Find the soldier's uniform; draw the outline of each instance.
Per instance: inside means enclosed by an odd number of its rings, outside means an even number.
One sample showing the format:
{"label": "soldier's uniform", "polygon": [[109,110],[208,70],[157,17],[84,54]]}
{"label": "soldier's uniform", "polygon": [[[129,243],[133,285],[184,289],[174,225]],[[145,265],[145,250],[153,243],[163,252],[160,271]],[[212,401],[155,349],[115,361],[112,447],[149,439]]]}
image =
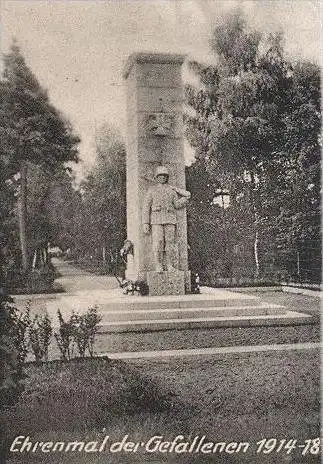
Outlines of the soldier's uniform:
{"label": "soldier's uniform", "polygon": [[[143,206],[142,213],[142,223],[151,225],[152,241],[152,245],[156,269],[158,271],[163,271],[163,259],[165,253],[167,271],[178,267],[178,248],[176,238],[176,229],[177,221],[176,210],[183,208],[188,204],[188,198],[180,196],[180,189],[177,189],[178,193],[166,183],[164,184],[158,184],[148,189]],[[156,175],[168,175],[167,169],[161,167],[157,170]]]}

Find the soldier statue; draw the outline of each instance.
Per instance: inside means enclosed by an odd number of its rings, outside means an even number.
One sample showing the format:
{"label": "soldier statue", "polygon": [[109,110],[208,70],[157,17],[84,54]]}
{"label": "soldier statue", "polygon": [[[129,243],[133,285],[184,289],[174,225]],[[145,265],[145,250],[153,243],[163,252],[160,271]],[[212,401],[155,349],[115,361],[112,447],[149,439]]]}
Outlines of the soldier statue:
{"label": "soldier statue", "polygon": [[177,221],[176,210],[184,208],[189,202],[191,195],[188,191],[172,186],[168,184],[169,173],[166,167],[162,166],[158,166],[155,173],[155,179],[158,184],[149,188],[144,201],[142,213],[143,231],[146,234],[152,233],[152,248],[154,261],[155,271],[162,272],[165,266],[167,271],[175,271],[178,267],[178,250],[176,233]]}

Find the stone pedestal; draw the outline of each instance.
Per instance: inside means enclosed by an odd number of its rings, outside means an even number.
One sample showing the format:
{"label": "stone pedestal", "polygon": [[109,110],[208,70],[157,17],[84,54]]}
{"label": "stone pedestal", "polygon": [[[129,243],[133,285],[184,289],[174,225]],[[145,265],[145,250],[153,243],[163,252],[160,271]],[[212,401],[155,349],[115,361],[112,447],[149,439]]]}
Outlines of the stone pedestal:
{"label": "stone pedestal", "polygon": [[149,288],[149,295],[155,296],[166,295],[181,295],[185,293],[185,272],[181,271],[172,272],[166,271],[160,272],[152,271],[148,271],[147,274],[147,281]]}
{"label": "stone pedestal", "polygon": [[[152,185],[152,181],[156,167],[162,165],[168,168],[170,173],[169,184],[185,189],[185,170],[183,141],[183,89],[181,73],[181,69],[184,59],[182,55],[147,53],[135,53],[129,57],[125,67],[123,76],[126,82],[127,96],[127,237],[134,245],[134,257],[133,270],[139,279],[147,280],[147,273],[154,270],[151,242],[151,235],[144,235],[142,228],[142,206],[148,187]],[[179,261],[179,269],[183,274],[188,271],[186,209],[177,211],[177,230]],[[179,283],[173,286],[175,294],[184,293],[184,285]]]}

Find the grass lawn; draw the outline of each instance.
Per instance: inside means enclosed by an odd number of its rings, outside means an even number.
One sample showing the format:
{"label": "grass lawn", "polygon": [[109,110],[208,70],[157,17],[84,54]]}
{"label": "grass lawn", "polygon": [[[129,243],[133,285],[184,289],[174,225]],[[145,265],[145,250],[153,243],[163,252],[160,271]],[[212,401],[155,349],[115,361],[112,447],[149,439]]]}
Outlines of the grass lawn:
{"label": "grass lawn", "polygon": [[280,291],[270,291],[252,292],[252,291],[247,293],[259,297],[260,297],[262,301],[266,301],[267,302],[285,306],[289,310],[308,313],[319,318],[321,306],[320,292],[314,292],[312,296]]}
{"label": "grass lawn", "polygon": [[229,355],[220,358],[211,356],[162,360],[136,360],[125,362],[100,359],[75,361],[69,364],[53,362],[38,368],[30,364],[27,368],[28,378],[25,392],[19,402],[1,418],[8,428],[7,439],[9,445],[17,435],[29,436],[32,442],[91,440],[100,442],[108,434],[110,441],[121,440],[126,434],[132,442],[145,442],[154,435],[160,435],[169,441],[182,434],[188,441],[198,436],[214,442],[250,442],[250,447],[246,452],[207,454],[146,453],[139,447],[138,452],[102,453],[69,452],[41,453],[11,453],[8,463],[99,463],[120,464],[143,463],[249,463],[310,463],[319,462],[318,455],[301,455],[302,449],[297,447],[288,454],[285,450],[268,454],[256,454],[256,442],[264,438],[295,439],[297,444],[319,436],[319,354],[317,350]]}

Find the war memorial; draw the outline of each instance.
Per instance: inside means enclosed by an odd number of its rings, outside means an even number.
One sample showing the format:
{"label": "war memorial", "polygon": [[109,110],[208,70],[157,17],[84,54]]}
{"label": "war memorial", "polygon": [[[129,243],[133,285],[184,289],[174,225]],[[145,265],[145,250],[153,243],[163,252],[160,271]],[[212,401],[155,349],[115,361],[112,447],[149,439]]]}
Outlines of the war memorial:
{"label": "war memorial", "polygon": [[[126,87],[127,107],[127,238],[132,244],[132,250],[127,260],[126,279],[144,281],[148,284],[149,292],[147,296],[133,295],[122,295],[120,289],[90,296],[88,302],[84,295],[80,304],[85,306],[90,302],[96,304],[102,314],[101,332],[117,332],[180,328],[249,326],[277,324],[285,325],[309,322],[312,316],[286,309],[282,306],[260,302],[259,298],[242,293],[218,289],[203,289],[201,294],[190,294],[190,271],[188,261],[186,206],[190,200],[191,193],[186,191],[185,176],[183,123],[183,96],[182,67],[185,57],[177,54],[135,53],[128,58],[123,73]],[[61,299],[70,298],[62,295]]]}
{"label": "war memorial", "polygon": [[279,304],[268,303],[249,293],[202,286],[200,294],[191,293],[191,272],[189,268],[187,232],[186,207],[194,193],[186,190],[185,178],[183,108],[184,101],[182,77],[182,67],[185,57],[181,55],[144,52],[130,55],[124,67],[123,76],[125,84],[127,101],[127,248],[129,252],[127,256],[126,282],[144,282],[149,290],[143,297],[139,292],[124,294],[121,288],[58,294],[45,302],[47,313],[55,319],[59,307],[65,316],[69,315],[76,305],[81,312],[92,305],[97,307],[102,317],[99,329],[101,333],[143,332],[178,329],[192,329],[224,327],[245,327],[279,325],[292,325],[312,323],[313,317],[307,313],[294,311]]}
{"label": "war memorial", "polygon": [[2,1],[4,41],[0,93],[2,152],[0,226],[0,345],[2,374],[0,401],[0,462],[11,464],[45,463],[173,464],[225,463],[269,464],[318,462],[321,449],[320,426],[320,259],[319,220],[320,104],[319,19],[312,1],[213,1],[179,2],[168,0],[62,2]]}
{"label": "war memorial", "polygon": [[[182,75],[182,66],[186,57],[176,54],[150,53],[144,52],[130,55],[124,67],[123,74],[127,100],[127,156],[126,160],[127,176],[127,242],[130,252],[127,256],[126,281],[145,282],[149,292],[143,296],[139,292],[124,294],[121,288],[106,288],[93,291],[79,289],[75,292],[58,293],[52,298],[44,298],[43,305],[50,317],[56,322],[58,308],[67,318],[77,306],[79,312],[95,305],[102,317],[99,329],[102,334],[126,332],[144,332],[177,329],[192,329],[224,327],[243,327],[281,325],[294,325],[312,323],[314,319],[308,313],[298,312],[278,304],[269,303],[249,293],[218,288],[203,287],[198,295],[191,291],[191,272],[189,268],[186,209],[195,193],[186,191],[185,174],[183,113],[184,97]],[[200,239],[207,240],[207,236]]]}
{"label": "war memorial", "polygon": [[[153,186],[157,168],[164,168],[169,174],[169,183],[185,190],[185,173],[183,143],[183,120],[182,116],[183,92],[181,74],[181,67],[184,61],[184,55],[139,54],[130,55],[124,71],[127,93],[127,237],[134,245],[134,267],[131,271],[141,279],[147,280],[151,295],[170,294],[183,294],[189,291],[190,275],[189,277],[187,250],[187,231],[185,205],[175,212],[172,199],[160,198],[153,200],[153,211],[149,211],[147,195],[152,194],[157,185]],[[165,255],[173,254],[173,262],[163,267],[161,255],[157,264],[155,251],[157,239],[155,231],[157,224],[152,224],[150,234],[148,229],[144,231],[145,225],[150,225],[151,216],[169,215],[157,221],[165,229],[173,227],[174,231],[166,231],[173,236],[166,242]],[[159,253],[163,253],[163,246],[160,247]],[[179,195],[173,190],[174,196]],[[166,196],[162,192],[160,197]]]}

